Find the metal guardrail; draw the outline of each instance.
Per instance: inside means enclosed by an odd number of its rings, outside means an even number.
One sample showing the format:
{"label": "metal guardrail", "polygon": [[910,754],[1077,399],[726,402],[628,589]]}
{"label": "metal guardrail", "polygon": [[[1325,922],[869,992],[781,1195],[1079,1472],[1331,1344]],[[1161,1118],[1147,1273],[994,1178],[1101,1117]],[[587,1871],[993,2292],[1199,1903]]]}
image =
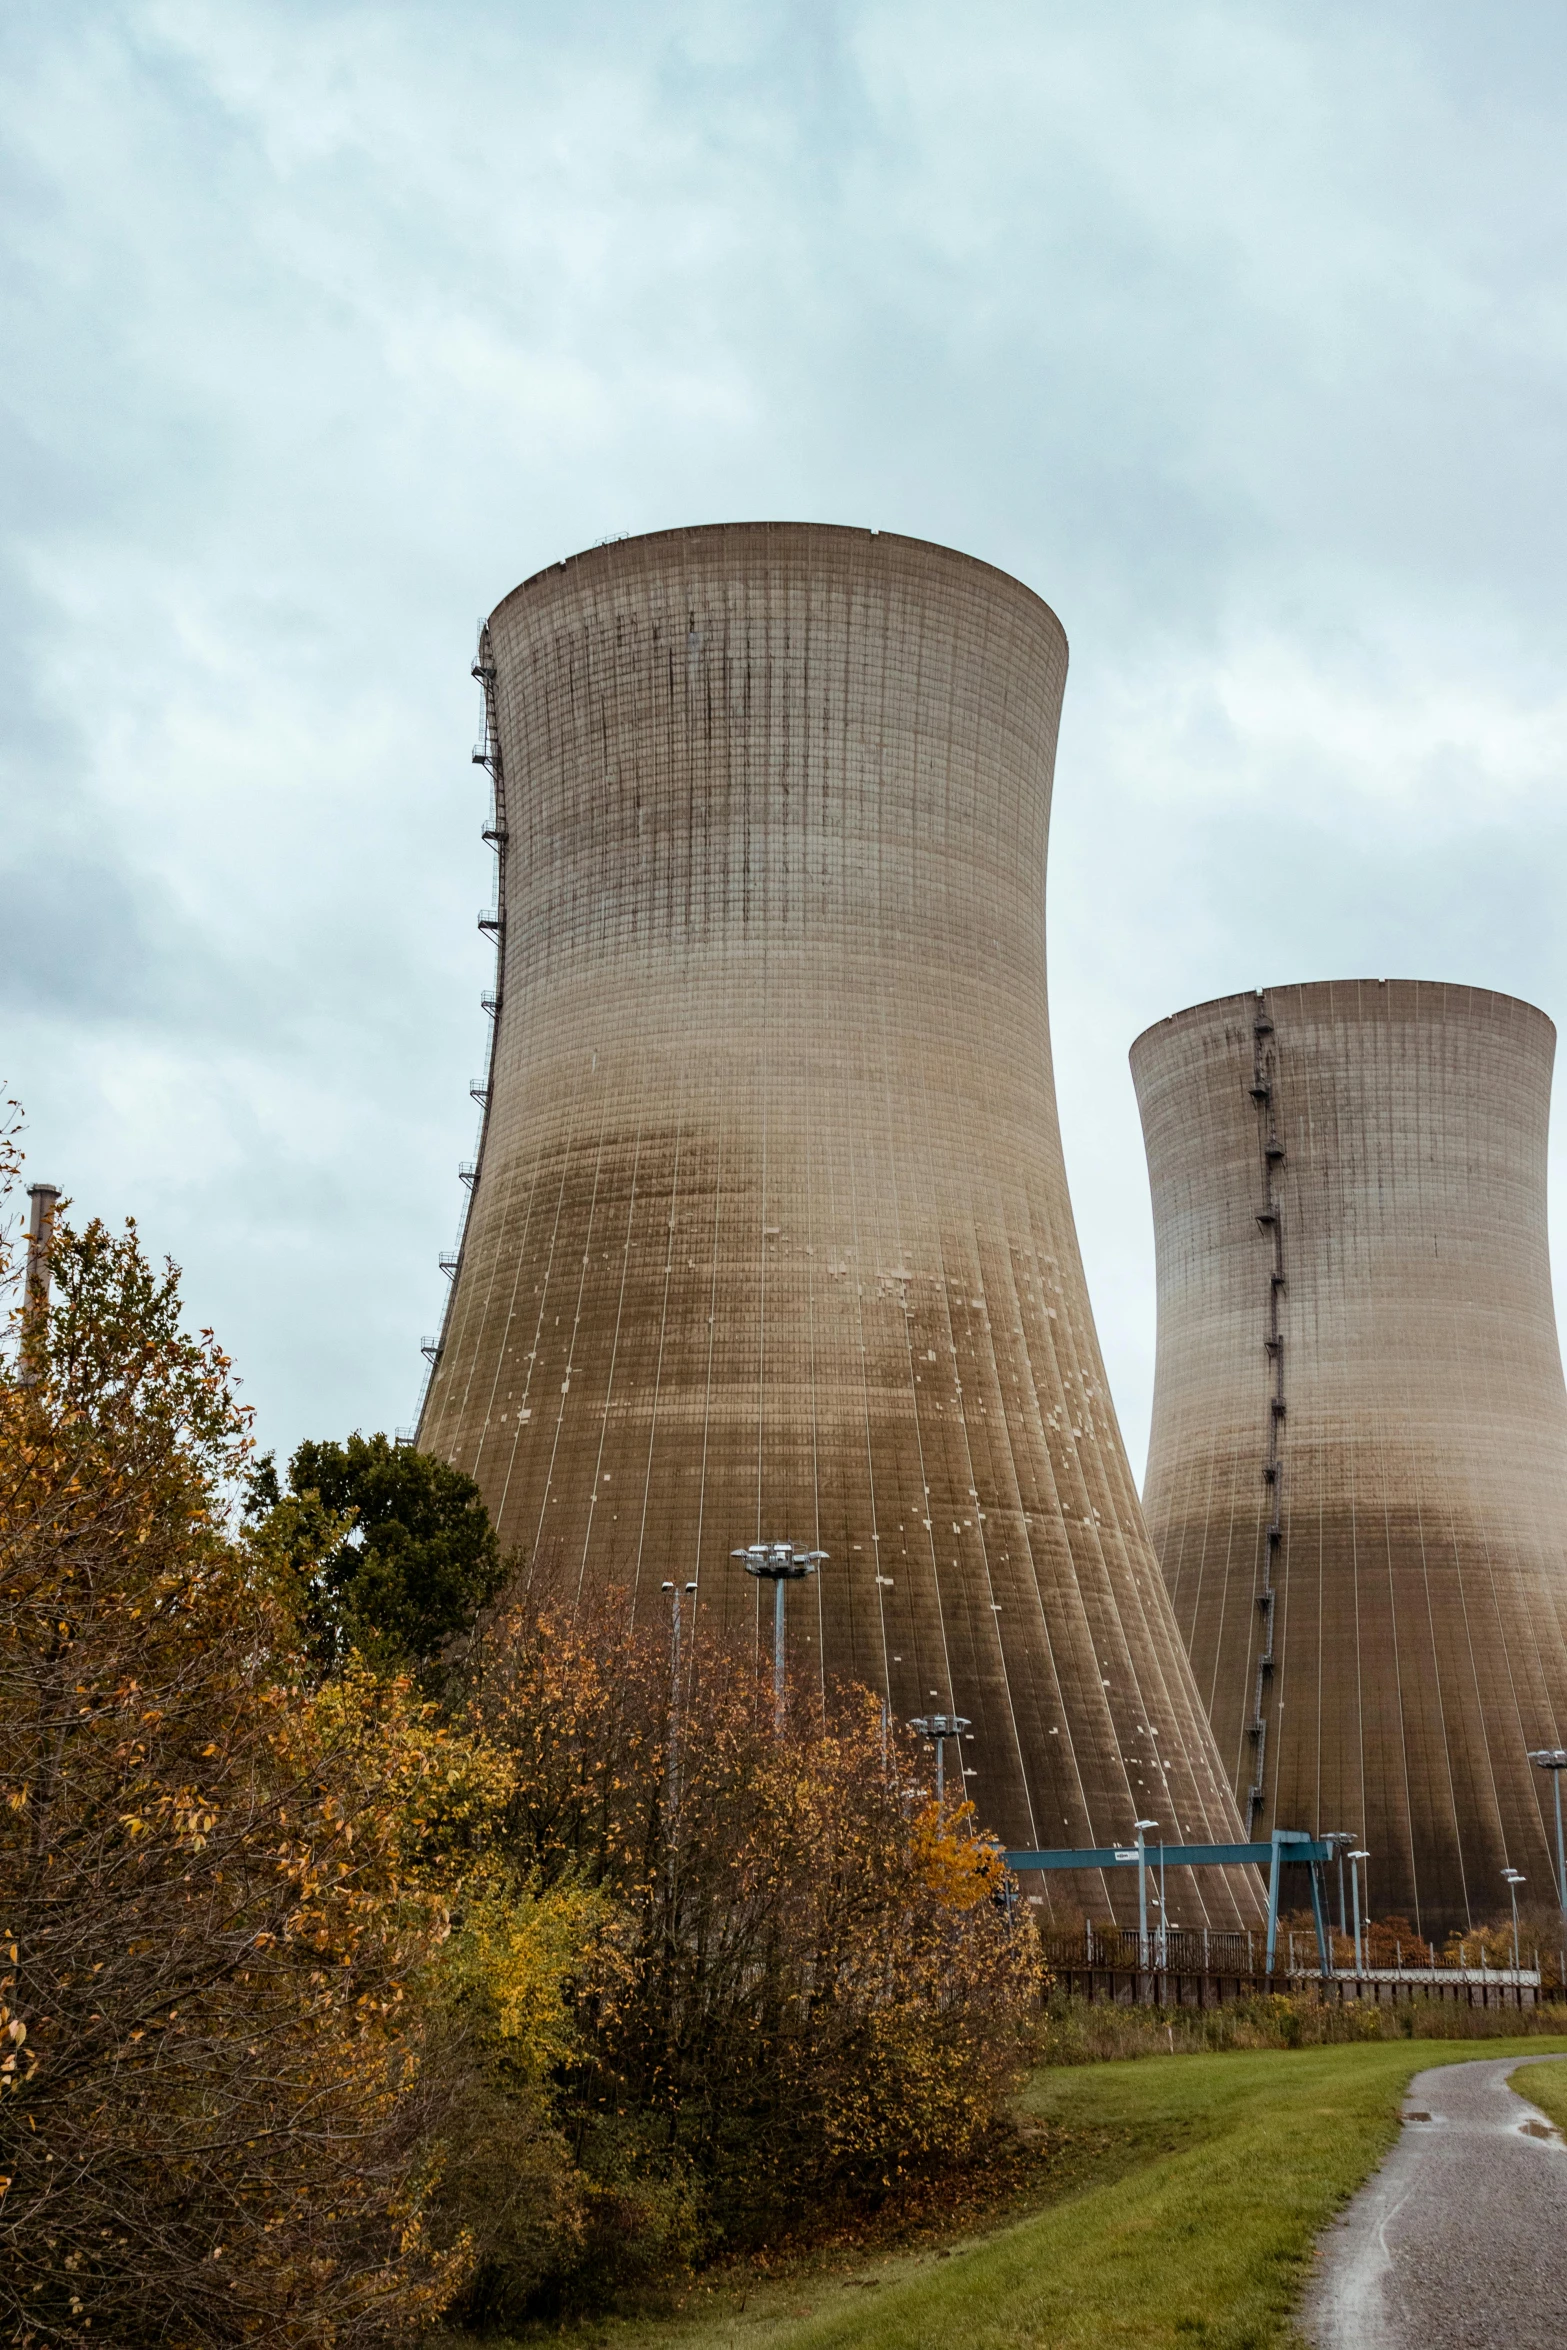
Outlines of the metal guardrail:
{"label": "metal guardrail", "polygon": [[[1137,1931],[1088,1924],[1079,1932],[1043,1932],[1038,1939],[1046,1961],[1054,1970],[1248,1977],[1266,1975],[1266,1936],[1261,1932],[1153,1928],[1147,1936],[1147,1958],[1143,1958]],[[1427,1962],[1389,1965],[1334,1965],[1327,1979],[1365,1982],[1540,1989],[1546,1980],[1541,1967],[1451,1965],[1438,1959]],[[1274,1970],[1281,1976],[1323,1979],[1313,1933],[1282,1932]]]}
{"label": "metal guardrail", "polygon": [[1264,1973],[1266,1938],[1262,1932],[1154,1929],[1147,1935],[1147,1955],[1143,1956],[1138,1932],[1089,1925],[1076,1934],[1046,1932],[1040,1936],[1040,1945],[1047,1962],[1056,1968],[1135,1973],[1149,1971],[1178,1973],[1245,1976]]}
{"label": "metal guardrail", "polygon": [[1437,1962],[1431,1965],[1382,1967],[1334,1967],[1332,1979],[1374,1983],[1518,1987],[1540,1989],[1544,1979],[1542,1969],[1506,1966],[1474,1968]]}

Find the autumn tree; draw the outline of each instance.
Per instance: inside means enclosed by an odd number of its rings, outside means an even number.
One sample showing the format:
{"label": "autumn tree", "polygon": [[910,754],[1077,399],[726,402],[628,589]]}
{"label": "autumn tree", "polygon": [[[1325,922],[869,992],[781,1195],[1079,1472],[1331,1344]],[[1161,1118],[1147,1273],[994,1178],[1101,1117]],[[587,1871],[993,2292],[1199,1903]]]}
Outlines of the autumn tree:
{"label": "autumn tree", "polygon": [[[557,2121],[579,2160],[579,2256],[597,2275],[756,2239],[818,2204],[874,2196],[971,2156],[990,2130],[1025,2058],[1042,1974],[1033,1930],[1001,1902],[1001,1855],[975,1835],[967,1806],[939,1815],[913,1743],[863,1690],[775,1718],[771,1679],[746,1650],[705,1632],[690,1646],[678,1691],[661,1628],[631,1622],[624,1593],[586,1607],[520,1597],[490,1622],[474,1662],[469,1726],[510,1761],[510,1795],[494,1841],[516,1896],[592,1903],[592,1956],[581,1963],[555,2066]],[[515,2313],[505,2253],[476,2219],[479,2298],[492,2313]]]}
{"label": "autumn tree", "polygon": [[212,1335],[184,1335],[174,1270],[154,1271],[136,1242],[96,1224],[57,1236],[54,1308],[31,1348],[31,1379],[0,1375],[0,1837],[6,2062],[0,2099],[0,2308],[16,2341],[44,2344],[370,2343],[438,2309],[462,2274],[464,2246],[433,2241],[424,2214],[442,2119],[439,2069],[420,2068],[431,2028],[407,1987],[446,1939],[448,1908],[426,1856],[462,1844],[492,1798],[482,1759],[413,1703],[406,1685],[358,1671],[312,1694],[302,1684],[290,1625],[224,1518],[246,1455],[246,1428]]}
{"label": "autumn tree", "polygon": [[[59,1229],[53,1308],[0,1386],[0,2311],[22,2344],[364,2345],[406,2340],[445,2308],[478,2325],[568,2291],[750,2241],[834,2198],[876,2198],[981,2146],[1023,2057],[1040,1976],[1034,1935],[998,1903],[1001,1863],[964,1811],[938,1812],[911,1743],[862,1691],[774,1716],[770,1677],[700,1622],[676,1686],[665,1625],[635,1622],[623,1593],[581,1606],[515,1587],[485,1608],[499,1562],[471,1486],[377,1438],[296,1453],[288,1490],[257,1488],[227,1363],[211,1336],[183,1332],[175,1272],[149,1266],[134,1233]],[[438,1657],[448,1678],[437,1709],[413,1677]],[[238,1533],[234,1501],[261,1499]]]}

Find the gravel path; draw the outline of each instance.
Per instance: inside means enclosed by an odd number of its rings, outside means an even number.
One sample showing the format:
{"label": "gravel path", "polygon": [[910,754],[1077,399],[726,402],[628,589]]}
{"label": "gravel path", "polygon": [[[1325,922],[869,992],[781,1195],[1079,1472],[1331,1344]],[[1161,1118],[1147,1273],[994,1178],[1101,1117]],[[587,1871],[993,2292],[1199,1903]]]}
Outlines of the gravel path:
{"label": "gravel path", "polygon": [[1522,2060],[1515,2056],[1435,2068],[1416,2075],[1405,2094],[1403,2136],[1379,2171],[1320,2240],[1317,2271],[1302,2314],[1301,2329],[1318,2350],[1567,2350],[1567,2150],[1552,2123],[1505,2085]]}

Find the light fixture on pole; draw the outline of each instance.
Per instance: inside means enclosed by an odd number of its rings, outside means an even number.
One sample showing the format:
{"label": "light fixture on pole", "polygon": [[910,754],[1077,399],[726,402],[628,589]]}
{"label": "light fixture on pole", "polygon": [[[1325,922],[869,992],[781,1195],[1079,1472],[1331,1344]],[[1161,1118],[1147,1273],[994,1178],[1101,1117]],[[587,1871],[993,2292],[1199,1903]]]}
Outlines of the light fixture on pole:
{"label": "light fixture on pole", "polygon": [[1532,1763],[1551,1774],[1554,1788],[1557,1855],[1557,1881],[1558,1901],[1563,1917],[1567,1920],[1567,1849],[1564,1845],[1561,1775],[1567,1768],[1567,1748],[1532,1750],[1529,1757]]}
{"label": "light fixture on pole", "polygon": [[939,1815],[944,1807],[944,1747],[947,1739],[961,1739],[971,1726],[968,1718],[940,1713],[912,1719],[908,1726],[934,1745],[936,1758],[936,1796]]}
{"label": "light fixture on pole", "polygon": [[1159,1963],[1162,1970],[1168,1966],[1168,1928],[1165,1865],[1165,1850],[1162,1841],[1159,1850],[1159,1890],[1158,1897],[1160,1912],[1158,1943],[1159,1947]]}
{"label": "light fixture on pole", "polygon": [[[669,1725],[669,1801],[672,1815],[676,1805],[678,1758],[678,1743],[682,1634],[682,1593],[673,1581],[663,1581],[661,1588],[671,1600],[671,1695]],[[684,1586],[685,1596],[693,1596],[699,1587],[694,1580]]]}
{"label": "light fixture on pole", "polygon": [[1158,1826],[1159,1821],[1151,1819],[1138,1819],[1134,1824],[1137,1837],[1139,1917],[1139,1969],[1145,1973],[1148,1968],[1147,1881],[1145,1831]]}
{"label": "light fixture on pole", "polygon": [[1508,1884],[1511,1897],[1512,1917],[1512,1934],[1515,1986],[1520,1966],[1519,1947],[1519,1932],[1517,1902],[1517,1887],[1526,1881],[1523,1874],[1509,1867],[1502,1872],[1504,1879]]}
{"label": "light fixture on pole", "polygon": [[1343,1831],[1324,1831],[1322,1840],[1336,1848],[1338,1885],[1339,1932],[1342,1937],[1348,1938],[1349,1928],[1344,1870],[1344,1861],[1346,1853],[1356,1840],[1350,1833]]}
{"label": "light fixture on pole", "polygon": [[829,1554],[819,1550],[801,1551],[789,1542],[757,1542],[730,1554],[744,1564],[746,1572],[759,1581],[773,1581],[775,1592],[774,1619],[774,1702],[776,1727],[782,1728],[784,1712],[785,1672],[785,1593],[788,1582],[812,1575]]}
{"label": "light fixture on pole", "polygon": [[[1360,1975],[1366,1970],[1362,1950],[1360,1865],[1370,1860],[1369,1850],[1355,1847],[1348,1855],[1351,1865],[1351,1884],[1353,1900],[1353,1926],[1356,1975]],[[1369,1882],[1367,1888],[1367,1925],[1369,1929]]]}
{"label": "light fixture on pole", "polygon": [[[665,1580],[661,1585],[662,1591],[670,1596],[672,1633],[671,1640],[671,1720],[678,1707],[682,1638],[682,1592],[674,1582]],[[691,1597],[698,1591],[698,1583],[693,1580],[684,1585],[684,1596]]]}

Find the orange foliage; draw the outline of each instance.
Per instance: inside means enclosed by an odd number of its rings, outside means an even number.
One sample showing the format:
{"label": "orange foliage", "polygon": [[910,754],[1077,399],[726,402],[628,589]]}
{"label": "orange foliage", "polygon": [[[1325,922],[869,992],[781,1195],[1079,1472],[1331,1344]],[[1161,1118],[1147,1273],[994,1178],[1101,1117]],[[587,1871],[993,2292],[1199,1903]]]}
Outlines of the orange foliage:
{"label": "orange foliage", "polygon": [[632,1623],[623,1593],[589,1607],[522,1599],[500,1609],[472,1660],[471,1731],[509,1756],[513,1786],[497,1840],[520,1883],[592,1886],[603,1899],[593,1959],[578,1988],[579,2058],[560,2072],[557,2111],[580,2156],[588,2193],[584,2258],[613,2265],[650,2225],[670,2250],[741,2241],[808,2199],[871,2190],[963,2157],[989,2129],[1024,2057],[1043,1975],[1033,1928],[999,1903],[1000,1856],[974,1836],[967,1805],[940,1817],[914,1787],[924,1758],[864,1690],[793,1705],[776,1726],[770,1676],[750,1654],[703,1629],[689,1642],[676,1698],[666,1625]]}
{"label": "orange foliage", "polygon": [[1002,1901],[1002,1866],[965,1805],[940,1813],[921,1782],[926,1757],[862,1690],[774,1714],[770,1675],[699,1624],[674,1689],[666,1623],[634,1623],[622,1594],[588,1609],[513,1596],[454,1663],[454,1719],[356,1658],[322,1682],[286,1598],[301,1559],[273,1555],[271,1520],[238,1542],[227,1527],[249,1440],[212,1335],[183,1336],[174,1271],[154,1272],[135,1241],[94,1226],[57,1242],[55,1309],[0,1393],[0,2315],[20,2344],[317,2345],[353,2350],[404,2339],[450,2305],[474,2319],[519,2313],[542,2279],[627,2274],[770,2233],[808,2207],[937,2174],[981,2142],[1027,2054],[1043,1972],[1033,1928]]}
{"label": "orange foliage", "polygon": [[931,1891],[949,1908],[963,1912],[1002,1894],[1006,1876],[1004,1855],[998,1845],[977,1836],[973,1826],[976,1809],[971,1800],[943,1808],[932,1801],[915,1814],[911,1824],[913,1865]]}
{"label": "orange foliage", "polygon": [[0,1878],[4,1891],[6,2029],[14,2060],[0,2087],[0,2309],[18,2342],[361,2343],[383,2338],[436,2309],[461,2279],[467,2248],[430,2243],[418,2144],[438,2119],[419,2068],[424,2032],[408,1983],[447,1933],[446,1906],[425,1865],[431,1848],[484,1799],[476,1756],[393,1685],[358,1675],[312,1696],[292,1676],[286,1629],[223,1528],[225,1489],[243,1460],[246,1434],[216,1345],[180,1335],[174,1273],[154,1274],[134,1242],[93,1226],[57,1246],[57,1304],[30,1381],[0,1377]]}

